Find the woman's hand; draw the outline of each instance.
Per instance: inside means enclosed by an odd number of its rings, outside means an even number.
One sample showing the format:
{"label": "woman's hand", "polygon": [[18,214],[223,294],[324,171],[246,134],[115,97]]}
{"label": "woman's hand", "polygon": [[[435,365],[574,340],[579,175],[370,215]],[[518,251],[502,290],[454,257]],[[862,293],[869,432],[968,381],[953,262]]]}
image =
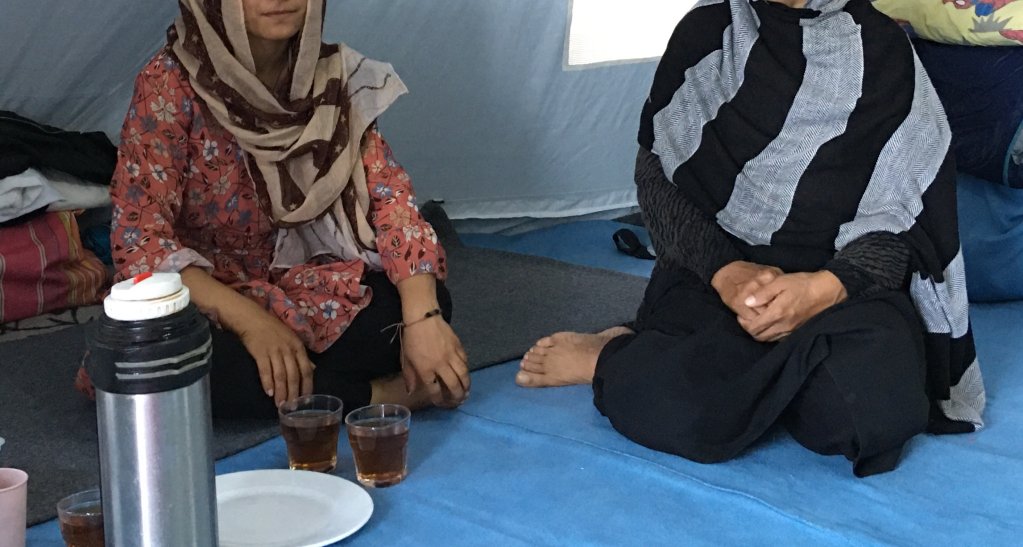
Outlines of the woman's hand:
{"label": "woman's hand", "polygon": [[798,273],[781,275],[765,286],[757,290],[745,300],[744,305],[761,311],[758,315],[752,318],[739,317],[739,323],[755,340],[762,342],[775,342],[789,335],[812,318],[830,307],[846,300],[847,294],[840,280],[827,270],[814,273]]}
{"label": "woman's hand", "polygon": [[440,315],[423,319],[427,313],[440,308],[437,298],[436,276],[429,274],[419,274],[398,282],[396,286],[401,297],[403,321],[407,326],[402,333],[403,353],[402,369],[407,391],[411,393],[421,386],[427,389],[434,405],[448,407],[457,406],[464,402],[469,393],[470,383],[466,354],[459,339],[450,326]]}
{"label": "woman's hand", "polygon": [[403,372],[406,384],[410,392],[421,382],[428,390],[433,404],[437,406],[452,407],[462,404],[468,396],[471,382],[467,366],[467,357],[459,339],[450,326],[439,315],[407,326],[403,332],[403,347],[404,355]]}
{"label": "woman's hand", "polygon": [[312,393],[314,366],[309,359],[304,345],[294,331],[255,302],[218,281],[201,268],[190,266],[181,271],[182,282],[189,288],[192,300],[203,312],[213,316],[228,330],[238,335],[246,349],[256,362],[262,386],[267,395],[273,398],[278,406],[285,401]]}
{"label": "woman's hand", "polygon": [[262,386],[267,395],[274,398],[275,403],[279,406],[284,402],[298,397],[313,394],[313,372],[315,367],[309,358],[305,346],[293,330],[277,318],[264,310],[258,309],[259,314],[254,312],[240,325],[236,325],[235,330],[248,352],[256,361]]}
{"label": "woman's hand", "polygon": [[742,261],[735,261],[725,266],[715,273],[711,283],[723,301],[740,319],[753,320],[762,312],[763,308],[753,307],[746,304],[747,299],[757,291],[765,287],[784,273],[778,268]]}

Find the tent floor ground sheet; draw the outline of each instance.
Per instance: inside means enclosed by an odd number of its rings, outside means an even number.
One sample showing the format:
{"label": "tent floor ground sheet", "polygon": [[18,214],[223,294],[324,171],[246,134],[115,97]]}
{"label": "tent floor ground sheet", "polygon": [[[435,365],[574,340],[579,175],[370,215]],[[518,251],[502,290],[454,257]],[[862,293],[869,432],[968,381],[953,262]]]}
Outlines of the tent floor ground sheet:
{"label": "tent floor ground sheet", "polygon": [[[519,389],[514,383],[517,361],[474,372],[471,400],[456,411],[430,410],[414,415],[409,449],[410,473],[406,481],[395,487],[370,491],[376,507],[372,520],[345,545],[743,545],[772,544],[843,545],[924,544],[1018,545],[1023,516],[1023,302],[973,306],[974,330],[988,390],[987,429],[963,436],[919,436],[910,442],[897,471],[865,479],[854,479],[848,462],[840,457],[822,457],[804,450],[782,430],[774,430],[739,458],[724,464],[702,465],[635,445],[617,434],[592,405],[589,386],[535,390]],[[609,238],[621,225],[610,222],[585,222],[558,226],[517,236],[465,236],[465,243],[539,255],[642,275],[649,274],[652,263],[617,254]],[[283,442],[279,437],[217,463],[217,473],[266,468],[283,468],[288,465]],[[56,524],[51,521],[28,530],[30,546],[62,545]],[[354,481],[353,463],[346,440],[342,440],[338,475]],[[673,416],[651,416],[651,420],[672,420]]]}

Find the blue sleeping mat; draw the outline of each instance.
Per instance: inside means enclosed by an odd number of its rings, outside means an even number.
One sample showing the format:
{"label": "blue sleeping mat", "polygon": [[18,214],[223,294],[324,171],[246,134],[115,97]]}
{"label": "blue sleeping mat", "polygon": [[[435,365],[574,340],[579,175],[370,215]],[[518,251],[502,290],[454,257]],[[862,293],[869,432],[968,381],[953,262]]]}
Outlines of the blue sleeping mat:
{"label": "blue sleeping mat", "polygon": [[958,202],[960,233],[963,247],[967,282],[970,299],[975,302],[997,302],[1023,300],[1023,189],[1008,188],[962,173],[958,178]]}
{"label": "blue sleeping mat", "polygon": [[[843,457],[822,457],[806,451],[778,429],[737,460],[709,467],[640,447],[619,436],[592,406],[588,386],[530,391],[513,385],[517,362],[475,372],[471,400],[457,411],[428,411],[414,415],[410,446],[410,476],[394,488],[369,491],[376,505],[372,520],[345,545],[809,545],[1020,545],[1023,518],[1023,302],[973,307],[974,327],[988,386],[988,428],[978,434],[950,437],[917,437],[908,445],[902,465],[893,473],[857,480]],[[615,254],[609,237],[620,225],[609,222],[589,222],[555,227],[517,237],[469,236],[466,243],[550,256],[642,274],[649,273],[651,263]],[[280,437],[218,463],[218,472],[286,467],[287,461]],[[29,530],[29,545],[62,545],[53,522]],[[346,441],[342,441],[341,476],[353,480],[352,460]],[[651,420],[671,420],[672,416],[651,416]]]}

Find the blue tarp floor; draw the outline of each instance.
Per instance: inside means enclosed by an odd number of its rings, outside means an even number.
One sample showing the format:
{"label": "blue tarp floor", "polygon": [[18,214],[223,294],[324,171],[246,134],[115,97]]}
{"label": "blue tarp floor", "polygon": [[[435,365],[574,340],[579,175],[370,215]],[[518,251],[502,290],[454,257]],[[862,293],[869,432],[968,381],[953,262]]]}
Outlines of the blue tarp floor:
{"label": "blue tarp floor", "polygon": [[[973,306],[974,327],[988,391],[987,429],[975,434],[943,437],[921,436],[910,442],[897,471],[866,479],[853,478],[849,463],[840,457],[821,457],[805,450],[779,429],[734,461],[709,467],[643,448],[620,437],[593,407],[588,386],[530,391],[513,385],[517,361],[473,373],[473,397],[457,411],[427,411],[414,416],[410,447],[410,476],[398,487],[371,491],[376,511],[367,526],[343,543],[347,545],[798,545],[1020,545],[1023,517],[1023,302]],[[518,236],[467,236],[466,243],[552,257],[567,261],[648,276],[651,263],[616,254],[609,237],[620,225],[610,222],[588,222],[558,226]],[[287,466],[283,440],[277,438],[217,463],[217,473]],[[62,545],[56,525],[52,521],[28,530],[30,546]],[[340,447],[340,476],[354,480],[351,456],[345,439]]]}

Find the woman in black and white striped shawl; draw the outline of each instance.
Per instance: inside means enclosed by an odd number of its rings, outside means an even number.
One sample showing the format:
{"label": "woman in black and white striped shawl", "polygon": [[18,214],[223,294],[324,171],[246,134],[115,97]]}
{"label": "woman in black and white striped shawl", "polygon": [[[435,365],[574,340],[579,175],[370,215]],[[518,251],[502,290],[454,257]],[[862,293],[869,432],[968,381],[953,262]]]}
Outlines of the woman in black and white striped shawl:
{"label": "woman in black and white striped shawl", "polygon": [[592,382],[597,406],[620,432],[640,443],[705,463],[736,456],[780,419],[801,444],[823,454],[845,454],[859,477],[894,469],[905,442],[915,434],[971,432],[983,426],[984,389],[972,339],[956,215],[955,176],[948,125],[936,95],[904,32],[864,0],[701,0],[677,27],[659,67],[641,119],[636,177],[640,200],[659,260],[635,325],[592,336],[562,333],[542,340],[525,357],[517,382],[528,387]]}

